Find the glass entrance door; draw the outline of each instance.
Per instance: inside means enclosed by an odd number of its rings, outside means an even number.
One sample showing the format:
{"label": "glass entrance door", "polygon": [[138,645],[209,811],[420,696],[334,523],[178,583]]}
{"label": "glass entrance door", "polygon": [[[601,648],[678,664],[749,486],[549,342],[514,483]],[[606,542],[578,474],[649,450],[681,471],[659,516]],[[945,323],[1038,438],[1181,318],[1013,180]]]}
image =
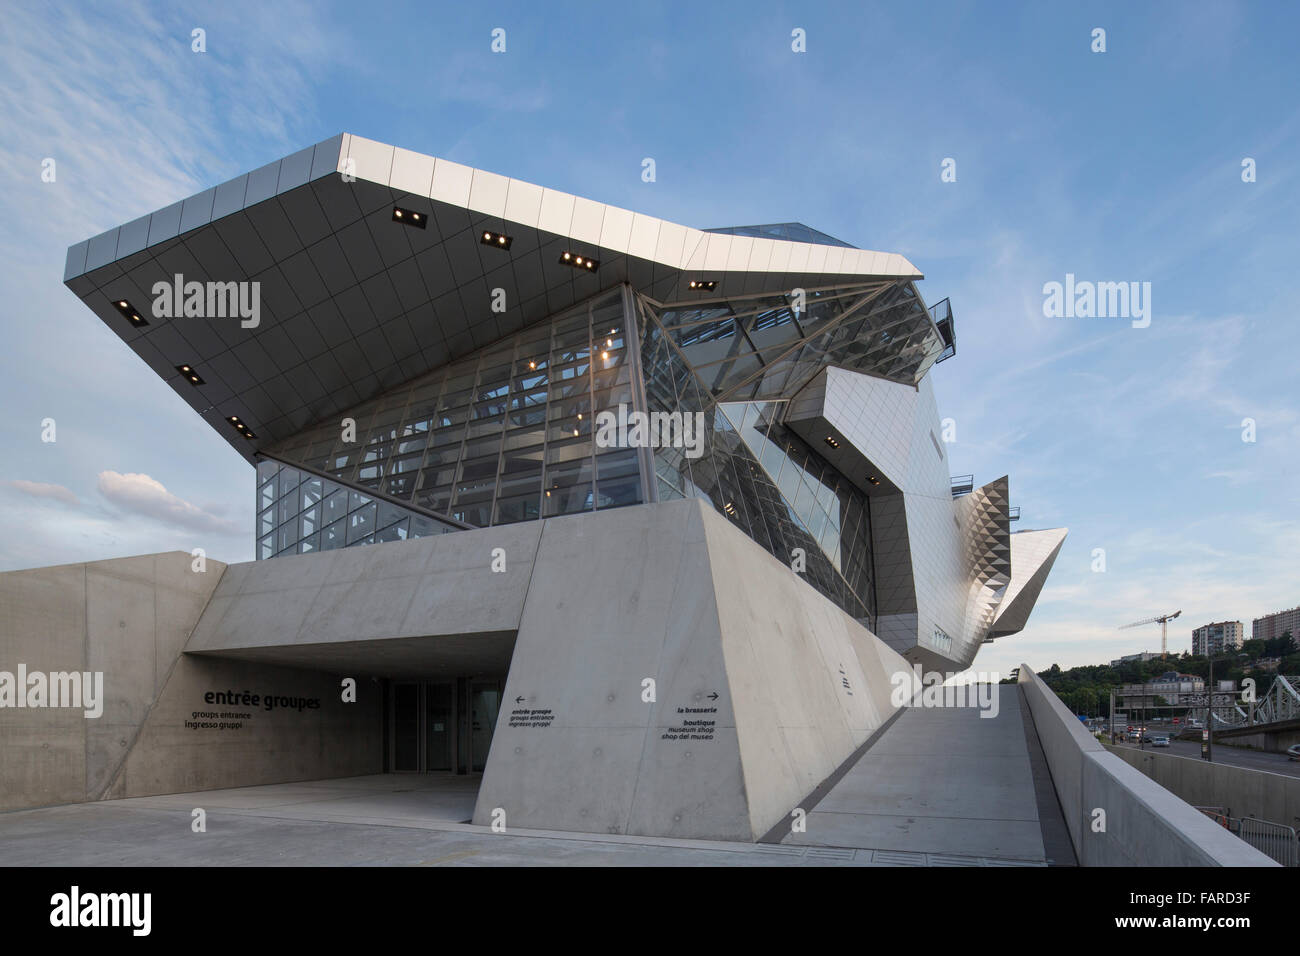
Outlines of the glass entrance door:
{"label": "glass entrance door", "polygon": [[391,732],[390,766],[394,772],[452,771],[455,760],[455,684],[450,681],[403,681],[392,684],[390,720]]}
{"label": "glass entrance door", "polygon": [[453,769],[454,713],[454,685],[450,682],[432,682],[424,684],[424,739],[425,771],[449,771]]}
{"label": "glass entrance door", "polygon": [[482,772],[485,768],[492,738],[500,707],[501,685],[496,681],[477,681],[471,681],[468,697],[469,712],[468,716],[469,736],[469,764],[473,772]]}

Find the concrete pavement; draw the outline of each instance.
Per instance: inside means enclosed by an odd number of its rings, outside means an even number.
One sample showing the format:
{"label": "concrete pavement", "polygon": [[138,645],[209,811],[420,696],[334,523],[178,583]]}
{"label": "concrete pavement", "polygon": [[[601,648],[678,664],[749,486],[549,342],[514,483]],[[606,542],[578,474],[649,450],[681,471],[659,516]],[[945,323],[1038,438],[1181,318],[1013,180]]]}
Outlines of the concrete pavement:
{"label": "concrete pavement", "polygon": [[[1029,751],[1038,744],[1036,735],[1026,730],[1020,692],[1015,685],[999,685],[997,716],[981,716],[978,708],[907,708],[809,811],[806,832],[786,834],[782,844],[866,847],[1024,861],[1044,866],[1047,861],[1042,817],[1065,833],[1053,795],[1041,812]],[[1052,862],[1073,863],[1066,836],[1065,853],[1054,852]]]}
{"label": "concrete pavement", "polygon": [[[1026,862],[855,847],[787,846],[520,830],[499,834],[467,824],[478,788],[478,776],[426,775],[381,775],[77,804],[0,814],[0,866],[696,866],[957,866],[1034,865]],[[192,832],[193,809],[206,811],[206,833]]]}

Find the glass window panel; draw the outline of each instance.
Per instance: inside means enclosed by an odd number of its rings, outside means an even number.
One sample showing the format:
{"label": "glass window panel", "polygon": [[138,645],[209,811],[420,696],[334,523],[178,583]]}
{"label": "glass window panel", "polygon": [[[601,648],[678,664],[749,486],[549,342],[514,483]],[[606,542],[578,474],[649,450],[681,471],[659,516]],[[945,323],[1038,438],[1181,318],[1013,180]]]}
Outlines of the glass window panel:
{"label": "glass window panel", "polygon": [[384,486],[384,491],[391,496],[406,499],[416,490],[416,473],[402,475],[390,476]]}
{"label": "glass window panel", "polygon": [[468,482],[481,481],[487,479],[494,479],[498,471],[499,459],[495,456],[489,458],[479,459],[463,462],[461,466],[459,481],[463,483]]}
{"label": "glass window panel", "polygon": [[427,516],[413,515],[410,521],[409,534],[411,538],[430,536],[441,533],[445,530],[445,527]]}
{"label": "glass window panel", "polygon": [[400,474],[417,470],[421,465],[423,458],[423,452],[416,453],[394,458],[389,469],[390,473],[395,473]]}
{"label": "glass window panel", "polygon": [[466,430],[466,440],[474,440],[489,436],[499,435],[505,427],[506,420],[504,414],[500,414],[472,422]]}
{"label": "glass window panel", "polygon": [[591,443],[580,438],[575,439],[571,438],[567,440],[555,441],[548,445],[546,449],[545,459],[548,465],[565,462],[571,462],[579,459],[590,460],[592,449]]}
{"label": "glass window panel", "polygon": [[619,450],[596,455],[596,478],[620,478],[641,473],[641,456],[636,448],[627,448]]}
{"label": "glass window panel", "polygon": [[270,558],[275,554],[274,539],[272,535],[267,535],[259,540],[259,560],[265,560]]}
{"label": "glass window panel", "polygon": [[307,553],[319,550],[319,534],[314,534],[299,542],[299,553]]}
{"label": "glass window panel", "polygon": [[[470,409],[465,405],[460,407],[448,407],[441,410],[432,418],[435,429],[444,429],[460,425],[467,421]],[[441,443],[436,437],[434,443]],[[444,432],[443,443],[447,440]]]}
{"label": "glass window panel", "polygon": [[355,510],[372,502],[372,498],[354,491],[349,491],[349,511]]}
{"label": "glass window panel", "polygon": [[494,457],[499,453],[502,439],[500,435],[489,437],[472,441],[466,441],[461,457],[466,459],[486,457],[490,455]]}
{"label": "glass window panel", "polygon": [[308,477],[300,486],[301,505],[304,509],[320,502],[323,494],[323,483],[320,478]]}
{"label": "glass window panel", "polygon": [[426,468],[433,466],[446,465],[453,465],[461,458],[461,446],[457,445],[436,449],[429,449],[425,459]]}
{"label": "glass window panel", "polygon": [[453,518],[476,527],[487,527],[490,523],[492,507],[489,501],[484,503],[464,506],[457,504],[451,514]]}
{"label": "glass window panel", "polygon": [[321,525],[320,516],[320,511],[318,507],[313,506],[302,513],[299,519],[300,523],[300,528],[299,535],[304,538],[320,530]]}
{"label": "glass window panel", "polygon": [[530,494],[499,498],[497,502],[494,520],[493,524],[505,524],[535,519],[541,516],[540,503],[540,495],[537,490]]}
{"label": "glass window panel", "polygon": [[448,513],[449,509],[452,491],[450,486],[428,489],[421,489],[416,503],[429,510],[444,514]]}
{"label": "glass window panel", "polygon": [[504,448],[506,452],[533,446],[540,446],[545,440],[545,428],[532,428],[520,429],[508,431],[505,436]]}
{"label": "glass window panel", "polygon": [[373,532],[375,527],[376,509],[376,504],[372,501],[348,515],[347,544],[352,545]]}
{"label": "glass window panel", "polygon": [[341,488],[332,492],[325,498],[322,508],[322,522],[328,524],[344,516],[347,510],[348,490]]}
{"label": "glass window panel", "polygon": [[421,472],[420,489],[449,485],[455,480],[457,465],[453,463],[445,466],[432,468],[427,467]]}
{"label": "glass window panel", "polygon": [[521,391],[512,395],[509,404],[511,409],[520,409],[538,406],[546,403],[548,395],[548,388],[540,382],[539,387],[525,391]]}
{"label": "glass window panel", "polygon": [[275,525],[275,520],[274,509],[269,509],[259,514],[258,525],[258,535],[267,535],[273,532]]}
{"label": "glass window panel", "polygon": [[409,518],[405,518],[400,521],[378,531],[375,536],[376,543],[381,542],[403,540],[407,539],[409,532]]}
{"label": "glass window panel", "polygon": [[398,442],[396,450],[397,454],[404,455],[422,453],[428,443],[428,435],[421,435],[414,438],[409,438]]}
{"label": "glass window panel", "polygon": [[548,488],[543,501],[544,516],[583,512],[593,510],[592,487],[589,481],[581,484],[566,487]]}
{"label": "glass window panel", "polygon": [[279,526],[276,531],[275,538],[276,552],[279,553],[289,548],[295,544],[297,539],[297,522],[291,522]]}
{"label": "glass window panel", "polygon": [[592,477],[592,463],[590,457],[584,457],[578,460],[559,464],[548,464],[545,471],[544,484],[547,489],[569,485],[581,482],[590,482]]}
{"label": "glass window panel", "polygon": [[396,522],[409,516],[408,512],[396,505],[388,502],[380,501],[377,504],[376,528],[381,530]]}
{"label": "glass window panel", "polygon": [[508,415],[507,424],[513,428],[538,425],[544,422],[546,417],[546,408],[543,404],[535,407],[513,411]]}
{"label": "glass window panel", "polygon": [[269,508],[274,502],[277,496],[278,484],[276,477],[273,475],[270,480],[261,486],[259,493],[258,508]]}
{"label": "glass window panel", "polygon": [[554,338],[554,353],[581,351],[585,355],[589,341],[589,332],[586,324],[584,321],[579,328],[557,332]]}
{"label": "glass window panel", "polygon": [[[584,436],[589,436],[591,432],[591,421],[585,416],[581,421],[572,419],[549,423],[547,434],[549,443],[563,443],[570,439],[580,439]],[[584,443],[590,442],[587,438]]]}
{"label": "glass window panel", "polygon": [[639,477],[598,481],[598,505],[601,509],[641,503],[640,481]]}
{"label": "glass window panel", "polygon": [[278,500],[276,508],[276,524],[283,524],[292,520],[296,515],[299,510],[297,496],[291,489],[287,494]]}

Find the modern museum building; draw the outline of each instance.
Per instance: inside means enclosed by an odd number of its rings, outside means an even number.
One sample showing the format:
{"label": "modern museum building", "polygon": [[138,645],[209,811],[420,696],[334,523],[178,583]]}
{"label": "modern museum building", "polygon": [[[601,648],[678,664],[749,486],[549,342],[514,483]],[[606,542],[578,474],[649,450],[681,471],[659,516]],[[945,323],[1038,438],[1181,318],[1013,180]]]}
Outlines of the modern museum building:
{"label": "modern museum building", "polygon": [[479,778],[473,823],[583,832],[755,841],[787,817],[897,712],[896,675],[966,670],[982,645],[1022,630],[1066,535],[1064,529],[1014,532],[1006,476],[981,485],[953,476],[929,370],[957,352],[948,300],[927,307],[916,285],[923,275],[903,256],[859,249],[798,223],[698,230],[345,133],[69,248],[64,283],[256,471],[255,561],[225,566],[197,549],[0,574],[0,758],[6,778],[0,809],[381,773],[444,772]]}

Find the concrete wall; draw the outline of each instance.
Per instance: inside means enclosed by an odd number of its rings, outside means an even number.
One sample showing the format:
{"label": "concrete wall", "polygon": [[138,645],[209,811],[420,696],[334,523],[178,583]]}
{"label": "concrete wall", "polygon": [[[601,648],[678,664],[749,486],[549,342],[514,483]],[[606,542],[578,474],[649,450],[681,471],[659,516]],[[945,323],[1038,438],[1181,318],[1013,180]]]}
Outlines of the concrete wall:
{"label": "concrete wall", "polygon": [[176,552],[0,574],[0,670],[15,672],[21,662],[30,671],[103,672],[104,702],[102,717],[87,719],[82,710],[70,708],[0,709],[0,766],[5,767],[0,790],[0,809],[98,799],[109,786],[225,567],[221,562],[208,561],[204,572],[193,572],[189,554]]}
{"label": "concrete wall", "polygon": [[1108,751],[1193,806],[1227,807],[1233,817],[1253,817],[1300,828],[1300,778],[1287,775],[1216,763],[1149,750],[1106,746]]}
{"label": "concrete wall", "polygon": [[[0,708],[0,809],[4,809],[377,771],[380,767],[380,700],[376,688],[361,687],[355,712],[344,712],[336,679],[320,674],[190,658],[181,654],[227,567],[209,559],[203,572],[193,570],[191,555],[176,552],[0,574],[0,671],[16,672],[20,663],[30,672],[103,672],[103,713],[89,719],[82,708]],[[319,698],[322,707],[301,712],[207,705],[202,698],[208,690]],[[185,723],[195,711],[251,713],[237,728],[190,729]]]}
{"label": "concrete wall", "polygon": [[[1020,666],[1019,678],[1037,730],[1080,866],[1271,866],[1277,864],[1103,748],[1027,665]],[[1098,810],[1104,811],[1105,830],[1093,829]]]}
{"label": "concrete wall", "polygon": [[1280,729],[1247,733],[1236,731],[1229,732],[1215,731],[1215,745],[1233,746],[1275,753],[1285,753],[1289,747],[1300,742],[1300,727],[1293,720]]}
{"label": "concrete wall", "polygon": [[[902,659],[704,503],[694,499],[546,521],[544,525],[499,718],[473,819],[485,826],[504,811],[506,826],[750,841],[764,834],[831,774],[891,714],[889,673],[909,669]],[[688,720],[713,721],[713,726],[679,732]],[[645,680],[654,680],[655,700],[642,696]],[[533,711],[549,711],[540,721],[522,719]]]}
{"label": "concrete wall", "polygon": [[[371,546],[327,551],[230,566],[186,649],[195,653],[226,653],[275,648],[284,657],[295,647],[372,641],[377,651],[382,642],[439,635],[490,635],[518,629],[544,522],[536,521]],[[500,548],[505,557],[505,571],[492,571],[493,551]]]}

